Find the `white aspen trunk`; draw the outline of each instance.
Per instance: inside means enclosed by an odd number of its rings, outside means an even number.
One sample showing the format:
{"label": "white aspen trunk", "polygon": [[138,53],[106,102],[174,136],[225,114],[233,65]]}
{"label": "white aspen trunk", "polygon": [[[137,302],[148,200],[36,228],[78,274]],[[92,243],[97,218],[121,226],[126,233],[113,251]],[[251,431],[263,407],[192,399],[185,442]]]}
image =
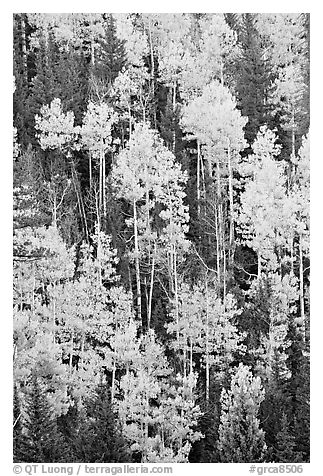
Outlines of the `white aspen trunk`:
{"label": "white aspen trunk", "polygon": [[98,271],[98,286],[101,287],[102,285],[102,278],[101,259],[101,239],[100,235],[101,229],[101,222],[100,211],[98,207],[97,208],[97,251]]}
{"label": "white aspen trunk", "polygon": [[147,329],[148,327],[148,311],[149,301],[148,292],[147,279],[145,275],[144,279],[144,283],[145,297],[146,304],[147,320]]}
{"label": "white aspen trunk", "polygon": [[138,318],[142,321],[141,299],[141,293],[140,272],[139,253],[138,234],[138,230],[137,213],[136,202],[134,198],[133,207],[134,228],[135,248],[135,260],[136,276],[137,298],[137,302]]}
{"label": "white aspen trunk", "polygon": [[299,242],[299,261],[300,259],[299,268],[299,274],[300,290],[299,288],[300,294],[300,302],[301,324],[301,328],[303,341],[305,342],[305,315],[304,294],[304,278],[303,273],[304,275],[303,264],[303,251],[302,247],[303,243],[302,235],[300,233]]}
{"label": "white aspen trunk", "polygon": [[187,339],[186,332],[184,332],[183,341],[184,341],[183,356],[183,371],[184,379],[186,379],[187,375],[187,362],[186,364],[187,358]]}
{"label": "white aspen trunk", "polygon": [[209,302],[207,276],[205,279],[206,301],[206,401],[208,404],[209,400],[210,377],[209,355]]}
{"label": "white aspen trunk", "polygon": [[292,157],[295,157],[295,118],[294,107],[292,110]]}
{"label": "white aspen trunk", "polygon": [[91,154],[89,151],[89,175],[90,187],[90,191],[92,188],[92,165]]}
{"label": "white aspen trunk", "polygon": [[[176,104],[176,82],[175,80],[173,87],[173,99],[172,103],[173,109],[173,122],[175,118]],[[172,143],[173,152],[175,155],[176,145],[176,137],[175,124],[174,122],[173,137],[173,145]]]}
{"label": "white aspen trunk", "polygon": [[294,254],[293,235],[290,240],[290,255],[291,269],[291,273],[293,277],[294,275]]}
{"label": "white aspen trunk", "polygon": [[72,373],[72,369],[73,353],[74,336],[74,331],[73,329],[71,335],[70,348],[71,346],[70,351],[69,368],[70,375]]}
{"label": "white aspen trunk", "polygon": [[[221,267],[221,257],[223,257],[223,252],[224,246],[223,248],[222,225],[222,218],[221,209],[222,209],[220,201],[221,199],[221,190],[220,173],[220,169],[219,158],[217,158],[216,165],[217,182],[216,187],[216,202],[217,224],[217,232],[218,236],[217,245],[217,256],[218,276],[218,280],[219,286],[221,283],[221,271],[220,273]],[[224,281],[226,276],[223,276]]]}
{"label": "white aspen trunk", "polygon": [[76,174],[75,166],[73,161],[71,161],[72,179],[74,188],[77,198],[78,206],[80,215],[83,225],[83,229],[85,233],[87,239],[88,241],[88,231],[87,222],[83,201],[82,196],[78,189],[78,186],[76,182],[77,179]]}
{"label": "white aspen trunk", "polygon": [[103,167],[103,152],[102,139],[101,142],[100,158],[99,173],[99,206],[100,212],[101,214],[102,206],[102,185]]}
{"label": "white aspen trunk", "polygon": [[53,306],[53,343],[55,343],[56,339],[55,331],[56,321],[56,306],[55,289],[55,282],[53,286],[54,287],[54,291]]}
{"label": "white aspen trunk", "polygon": [[203,158],[202,157],[202,156],[200,151],[200,164],[201,168],[202,182],[203,195],[204,201],[206,198],[206,191],[205,178],[205,174]]}
{"label": "white aspen trunk", "polygon": [[[82,333],[81,342],[81,367],[83,367],[83,357],[85,341],[85,334],[83,329]],[[84,320],[83,318],[83,322],[84,324]]]}
{"label": "white aspen trunk", "polygon": [[144,103],[142,101],[141,106],[142,104],[142,109],[143,121],[145,124],[146,120],[146,108]]}
{"label": "white aspen trunk", "polygon": [[261,274],[261,258],[260,251],[258,251],[258,280],[260,280]]}
{"label": "white aspen trunk", "polygon": [[228,164],[229,186],[229,192],[230,214],[230,229],[229,234],[230,256],[230,262],[231,260],[233,255],[234,237],[234,222],[233,218],[234,214],[233,190],[232,177],[231,156],[230,142],[228,139]]}
{"label": "white aspen trunk", "polygon": [[94,42],[92,37],[91,42],[91,63],[93,67],[95,63],[95,57]]}
{"label": "white aspen trunk", "polygon": [[53,208],[52,225],[53,227],[57,228],[57,204],[56,195],[54,192],[53,204]]}
{"label": "white aspen trunk", "polygon": [[74,173],[72,171],[72,177],[74,188],[76,194],[78,205],[79,212],[81,217],[83,216],[82,209],[81,205],[80,200],[78,189],[76,184],[75,177]]}
{"label": "white aspen trunk", "polygon": [[[154,86],[155,70],[154,60],[153,49],[152,39],[151,28],[150,19],[148,23],[149,39],[150,52],[151,60],[151,82],[152,92],[153,104],[155,100],[155,90]],[[154,128],[157,129],[156,109],[154,104],[154,106],[153,105],[154,124]]]}
{"label": "white aspen trunk", "polygon": [[148,310],[147,318],[148,330],[150,327],[151,317],[152,307],[153,289],[154,281],[155,261],[156,247],[156,243],[154,243],[154,250],[152,260],[151,280],[150,283],[149,297]]}
{"label": "white aspen trunk", "polygon": [[226,297],[226,252],[224,240],[223,241],[223,301],[225,305]]}
{"label": "white aspen trunk", "polygon": [[[129,122],[129,141],[131,140],[132,130],[132,121],[131,110],[130,103],[128,105]],[[130,101],[130,99],[128,100]]]}
{"label": "white aspen trunk", "polygon": [[115,387],[115,383],[116,365],[115,359],[113,356],[113,364],[112,375],[111,392],[111,401],[112,405],[114,403]]}
{"label": "white aspen trunk", "polygon": [[106,191],[105,182],[106,168],[106,164],[105,155],[103,152],[103,161],[102,180],[103,201],[103,208],[104,218],[106,218]]}
{"label": "white aspen trunk", "polygon": [[221,279],[220,272],[220,239],[219,235],[218,216],[218,205],[216,202],[215,207],[215,218],[216,238],[216,250],[217,274],[217,281],[219,287],[220,285],[220,277]]}
{"label": "white aspen trunk", "polygon": [[178,292],[178,288],[177,269],[177,260],[175,244],[173,245],[174,255],[174,264],[173,262],[174,268],[174,283],[175,303],[175,310],[176,316],[177,332],[176,331],[178,347],[179,349],[179,311]]}
{"label": "white aspen trunk", "polygon": [[197,204],[198,216],[198,220],[200,217],[200,144],[198,139],[197,142]]}
{"label": "white aspen trunk", "polygon": [[34,294],[35,288],[35,266],[34,261],[32,265],[33,275],[32,293],[32,315],[34,318],[35,310],[35,298]]}

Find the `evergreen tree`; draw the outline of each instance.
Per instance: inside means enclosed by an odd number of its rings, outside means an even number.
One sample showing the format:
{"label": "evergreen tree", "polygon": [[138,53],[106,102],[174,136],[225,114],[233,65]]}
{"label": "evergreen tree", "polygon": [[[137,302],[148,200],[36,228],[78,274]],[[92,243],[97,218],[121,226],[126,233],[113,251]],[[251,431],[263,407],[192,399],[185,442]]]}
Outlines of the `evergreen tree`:
{"label": "evergreen tree", "polygon": [[116,415],[112,409],[111,398],[111,392],[106,384],[101,383],[96,389],[94,395],[86,401],[83,422],[80,427],[75,445],[76,446],[75,453],[77,459],[83,462],[94,463],[114,463],[130,461],[130,453],[127,444],[122,435]]}
{"label": "evergreen tree", "polygon": [[228,392],[223,388],[221,398],[221,421],[219,429],[219,434],[218,447],[220,454],[220,458],[222,462],[260,462],[264,460],[266,448],[264,431],[260,428],[257,416],[260,404],[264,398],[264,392],[261,386],[261,382],[259,377],[253,377],[248,367],[244,367],[241,363],[231,381],[231,388]]}
{"label": "evergreen tree", "polygon": [[61,99],[64,109],[73,111],[77,125],[81,124],[83,115],[86,110],[86,106],[88,99],[88,84],[89,68],[83,55],[78,55],[71,51],[60,53],[55,70],[57,79],[56,86],[56,96]]}
{"label": "evergreen tree", "polygon": [[17,128],[19,143],[25,147],[32,141],[33,134],[29,123],[31,118],[28,107],[28,102],[30,94],[30,78],[28,64],[29,50],[27,50],[28,36],[27,32],[28,26],[27,14],[13,14],[13,73],[15,80],[15,90],[13,100],[13,115],[14,123]]}
{"label": "evergreen tree", "polygon": [[284,412],[281,419],[281,429],[277,435],[276,443],[276,447],[275,462],[288,463],[295,463],[301,461],[300,455],[295,452],[296,442],[295,444],[295,439],[291,432],[288,423],[287,416]]}
{"label": "evergreen tree", "polygon": [[13,462],[17,462],[21,461],[22,455],[21,453],[23,444],[23,436],[22,415],[22,411],[21,404],[18,392],[17,385],[14,385],[13,404]]}
{"label": "evergreen tree", "polygon": [[301,458],[303,462],[310,462],[310,365],[309,358],[306,351],[304,356],[300,356],[300,350],[296,344],[293,350],[296,355],[295,357],[291,355],[292,365],[292,377],[290,384],[290,391],[292,396],[291,407],[296,447],[296,451],[302,455]]}
{"label": "evergreen tree", "polygon": [[126,54],[124,46],[124,41],[118,38],[116,32],[116,26],[114,16],[111,14],[104,14],[104,27],[105,35],[98,41],[97,56],[95,64],[92,68],[92,73],[95,77],[104,82],[107,86],[112,84],[118,75],[118,73],[126,66]]}
{"label": "evergreen tree", "polygon": [[238,106],[241,111],[242,115],[248,117],[248,121],[244,129],[247,142],[251,144],[254,140],[260,126],[267,124],[269,120],[268,93],[272,78],[270,67],[264,56],[264,52],[262,48],[260,36],[256,26],[256,14],[247,13],[241,15],[237,32],[238,34],[238,40],[242,50],[240,59],[236,64],[236,87],[238,99]]}
{"label": "evergreen tree", "polygon": [[[35,115],[39,113],[43,105],[48,104],[56,97],[59,97],[57,93],[57,84],[58,86],[56,70],[58,59],[58,54],[57,47],[54,42],[53,35],[49,32],[47,37],[41,37],[39,47],[35,54],[35,62],[36,74],[32,79],[30,88],[31,90],[30,95],[26,104],[28,113],[29,113],[28,119],[30,122],[30,127],[34,127],[35,123]],[[30,141],[34,147],[37,144],[34,139],[35,135],[34,132],[30,132],[31,139]]]}
{"label": "evergreen tree", "polygon": [[52,409],[48,402],[46,395],[46,390],[40,383],[36,375],[34,375],[31,382],[30,391],[26,398],[23,423],[24,429],[24,440],[22,445],[20,454],[21,462],[39,463],[66,462],[69,460],[69,454],[68,447],[64,439],[57,426],[56,418],[53,415]]}
{"label": "evergreen tree", "polygon": [[183,462],[310,461],[309,330],[310,326],[309,110],[310,15],[297,13],[255,14],[123,13],[15,13],[13,19],[14,119],[13,136],[14,220],[14,293],[13,297],[14,363],[14,459],[18,462],[78,461],[105,462]]}

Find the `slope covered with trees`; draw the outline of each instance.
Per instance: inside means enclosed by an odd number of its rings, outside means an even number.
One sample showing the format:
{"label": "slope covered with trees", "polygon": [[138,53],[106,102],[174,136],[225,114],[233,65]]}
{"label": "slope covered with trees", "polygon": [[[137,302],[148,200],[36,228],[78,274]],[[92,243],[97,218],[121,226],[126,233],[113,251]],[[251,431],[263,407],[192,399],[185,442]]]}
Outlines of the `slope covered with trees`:
{"label": "slope covered with trees", "polygon": [[14,313],[14,460],[18,462],[308,462],[310,457],[309,435],[309,17],[304,14],[28,14],[14,14],[13,48],[14,52],[14,239]]}

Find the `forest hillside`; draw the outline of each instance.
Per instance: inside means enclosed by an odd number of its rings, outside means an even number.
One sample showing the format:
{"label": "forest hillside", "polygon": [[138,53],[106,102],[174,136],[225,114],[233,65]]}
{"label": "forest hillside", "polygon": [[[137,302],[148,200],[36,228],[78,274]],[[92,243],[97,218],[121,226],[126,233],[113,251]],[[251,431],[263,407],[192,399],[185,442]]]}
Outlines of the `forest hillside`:
{"label": "forest hillside", "polygon": [[14,13],[13,49],[14,77],[13,237],[14,335],[14,462],[146,462],[210,463],[225,462],[309,462],[309,270],[309,14],[81,14]]}

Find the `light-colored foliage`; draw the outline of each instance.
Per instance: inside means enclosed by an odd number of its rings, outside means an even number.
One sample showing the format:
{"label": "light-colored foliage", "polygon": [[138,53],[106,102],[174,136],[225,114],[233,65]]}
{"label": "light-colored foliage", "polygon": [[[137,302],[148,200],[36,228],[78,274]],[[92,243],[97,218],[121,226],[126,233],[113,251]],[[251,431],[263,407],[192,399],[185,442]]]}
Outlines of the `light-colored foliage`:
{"label": "light-colored foliage", "polygon": [[219,431],[218,449],[219,449],[222,462],[249,462],[262,462],[265,453],[266,447],[264,439],[264,431],[260,429],[260,423],[258,417],[259,406],[264,399],[264,391],[261,385],[261,381],[259,377],[254,377],[247,366],[240,364],[231,382],[231,388],[227,391],[223,388],[221,396],[221,421]]}

